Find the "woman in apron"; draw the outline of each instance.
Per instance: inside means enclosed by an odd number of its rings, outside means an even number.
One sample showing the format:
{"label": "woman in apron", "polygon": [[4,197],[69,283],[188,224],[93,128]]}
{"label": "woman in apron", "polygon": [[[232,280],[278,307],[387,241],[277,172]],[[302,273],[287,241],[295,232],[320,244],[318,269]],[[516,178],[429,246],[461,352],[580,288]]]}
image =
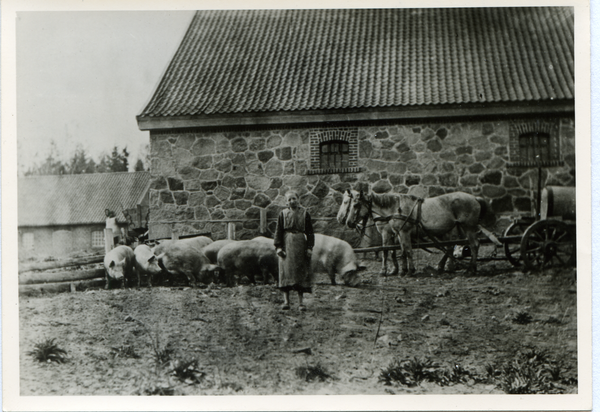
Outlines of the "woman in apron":
{"label": "woman in apron", "polygon": [[303,293],[312,293],[312,274],[310,268],[310,263],[314,241],[314,234],[311,219],[309,213],[299,205],[298,192],[290,191],[286,193],[287,208],[282,211],[278,218],[274,242],[279,258],[279,279],[278,288],[283,291],[284,299],[283,310],[290,310],[289,294],[291,290],[297,290],[299,303],[299,310],[303,311],[307,310],[303,304]]}

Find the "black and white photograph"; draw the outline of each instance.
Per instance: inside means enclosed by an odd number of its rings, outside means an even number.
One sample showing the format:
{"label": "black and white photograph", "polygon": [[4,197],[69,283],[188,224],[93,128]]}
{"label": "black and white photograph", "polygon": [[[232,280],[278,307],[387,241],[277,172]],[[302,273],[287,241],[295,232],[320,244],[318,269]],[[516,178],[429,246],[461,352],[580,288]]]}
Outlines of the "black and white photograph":
{"label": "black and white photograph", "polygon": [[104,2],[10,2],[2,4],[2,312],[4,409],[14,410],[591,410],[592,263],[591,252],[590,10],[588,2],[498,6],[449,3],[248,4],[207,5],[202,3]]}

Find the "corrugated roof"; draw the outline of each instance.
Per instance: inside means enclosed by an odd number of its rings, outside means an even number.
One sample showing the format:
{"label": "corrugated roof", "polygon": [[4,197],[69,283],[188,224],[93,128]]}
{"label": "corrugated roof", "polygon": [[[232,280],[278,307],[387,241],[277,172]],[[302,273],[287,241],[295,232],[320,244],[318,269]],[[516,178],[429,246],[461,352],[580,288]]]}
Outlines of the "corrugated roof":
{"label": "corrugated roof", "polygon": [[150,180],[150,172],[136,172],[130,173],[109,173],[66,175],[57,175],[22,177],[18,179],[18,226],[38,226],[101,223],[106,222],[105,209],[109,209],[115,212],[119,218],[123,219],[122,210],[135,207],[149,188]]}
{"label": "corrugated roof", "polygon": [[535,7],[531,8],[364,9],[308,10],[225,10],[197,12],[181,44],[141,117],[184,116],[240,113],[452,104],[483,102],[514,102],[574,99],[574,20],[572,8]]}

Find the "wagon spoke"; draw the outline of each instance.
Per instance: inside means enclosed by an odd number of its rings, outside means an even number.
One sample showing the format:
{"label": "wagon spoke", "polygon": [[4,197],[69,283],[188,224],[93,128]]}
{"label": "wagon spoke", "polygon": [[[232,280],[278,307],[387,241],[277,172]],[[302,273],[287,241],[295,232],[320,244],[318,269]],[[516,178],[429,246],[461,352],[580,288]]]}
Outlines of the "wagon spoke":
{"label": "wagon spoke", "polygon": [[[523,262],[521,255],[521,247],[520,243],[513,243],[509,240],[504,240],[504,246],[505,256],[513,266],[518,267],[522,266]],[[505,238],[509,238],[518,236],[522,239],[523,234],[530,223],[531,222],[521,220],[514,222],[508,226],[503,235]]]}
{"label": "wagon spoke", "polygon": [[560,266],[568,265],[574,261],[574,241],[567,225],[563,222],[555,220],[542,220],[531,225],[524,233],[521,245],[521,253],[525,266],[529,269],[541,269],[555,265]]}

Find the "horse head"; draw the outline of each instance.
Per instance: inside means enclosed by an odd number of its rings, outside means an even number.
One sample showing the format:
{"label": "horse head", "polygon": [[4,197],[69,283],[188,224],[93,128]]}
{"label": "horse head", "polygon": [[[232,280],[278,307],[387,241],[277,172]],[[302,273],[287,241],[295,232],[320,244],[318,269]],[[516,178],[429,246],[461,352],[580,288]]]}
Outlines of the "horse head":
{"label": "horse head", "polygon": [[347,214],[346,223],[349,228],[355,228],[361,220],[366,220],[370,216],[371,210],[371,205],[370,201],[369,196],[365,194],[362,190],[359,192],[355,190],[349,191],[350,199]]}
{"label": "horse head", "polygon": [[352,196],[352,195],[349,190],[346,190],[343,195],[342,202],[341,204],[337,215],[337,222],[343,225],[346,224],[347,217],[348,215],[349,207]]}

